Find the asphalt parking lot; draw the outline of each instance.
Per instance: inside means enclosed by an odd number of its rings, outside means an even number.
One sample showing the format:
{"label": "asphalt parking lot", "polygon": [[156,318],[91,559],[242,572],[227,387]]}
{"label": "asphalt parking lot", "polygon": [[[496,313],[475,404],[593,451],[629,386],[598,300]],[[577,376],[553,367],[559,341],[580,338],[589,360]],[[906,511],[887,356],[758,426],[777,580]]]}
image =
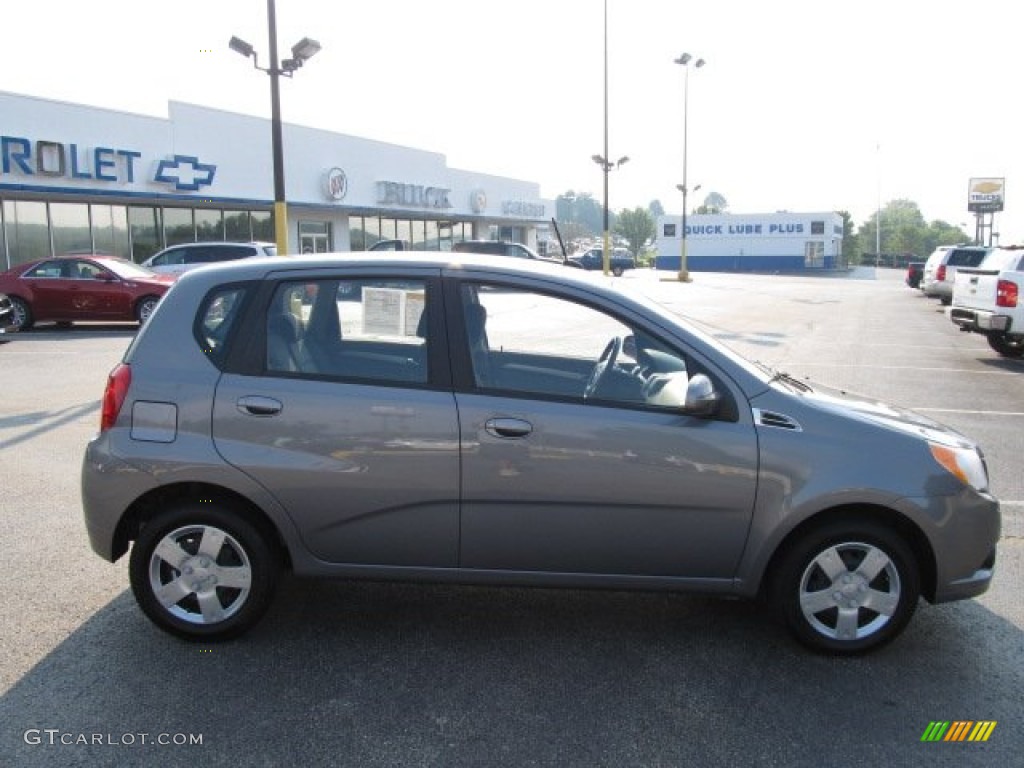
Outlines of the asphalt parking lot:
{"label": "asphalt parking lot", "polygon": [[[986,451],[993,490],[1003,503],[1004,527],[994,588],[976,600],[938,606],[922,603],[906,632],[892,645],[864,658],[834,659],[805,653],[755,604],[682,595],[286,581],[265,621],[241,641],[205,647],[180,642],[153,628],[136,607],[128,589],[126,562],[105,564],[88,548],[81,516],[77,475],[84,445],[96,428],[104,379],[133,336],[132,327],[41,328],[0,347],[5,386],[0,403],[0,475],[5,517],[0,636],[0,765],[162,765],[176,763],[235,766],[824,766],[895,765],[982,766],[1019,764],[1024,741],[1024,476],[1024,361],[1002,360],[979,337],[957,332],[939,304],[902,285],[902,272],[866,270],[845,278],[699,274],[684,286],[644,270],[617,279],[691,319],[743,354],[801,377],[894,402],[927,414],[979,440]],[[996,721],[985,743],[933,743],[920,740],[932,721]]]}

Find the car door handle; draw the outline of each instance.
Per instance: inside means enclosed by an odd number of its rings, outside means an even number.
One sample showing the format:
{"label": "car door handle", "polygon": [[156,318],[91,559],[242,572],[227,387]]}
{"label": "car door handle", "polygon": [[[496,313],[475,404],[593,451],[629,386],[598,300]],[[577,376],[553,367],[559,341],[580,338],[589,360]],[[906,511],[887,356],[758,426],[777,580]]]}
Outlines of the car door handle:
{"label": "car door handle", "polygon": [[237,407],[240,412],[250,415],[259,416],[272,416],[281,412],[283,408],[283,404],[279,401],[272,398],[260,396],[245,396],[238,399],[237,403]]}
{"label": "car door handle", "polygon": [[503,438],[518,438],[528,436],[532,431],[532,425],[528,422],[524,420],[513,418],[491,418],[485,424],[485,428],[488,433],[496,437]]}

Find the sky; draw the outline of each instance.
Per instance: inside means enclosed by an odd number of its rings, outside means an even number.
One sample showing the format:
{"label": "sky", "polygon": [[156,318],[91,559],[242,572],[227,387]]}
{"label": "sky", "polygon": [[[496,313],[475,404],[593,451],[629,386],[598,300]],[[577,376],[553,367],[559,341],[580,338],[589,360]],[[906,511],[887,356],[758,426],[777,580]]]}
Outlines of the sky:
{"label": "sky", "polygon": [[[974,216],[967,211],[968,181],[979,176],[1006,178],[1006,208],[994,221],[1002,243],[1024,243],[1024,158],[1020,126],[1022,101],[1017,89],[1023,62],[1013,2],[973,3],[963,0],[704,0],[275,0],[281,58],[303,36],[319,40],[323,49],[280,89],[284,122],[442,153],[450,167],[537,182],[548,200],[570,190],[602,198],[602,174],[591,155],[604,153],[604,7],[608,15],[608,155],[631,160],[610,175],[609,206],[615,211],[660,201],[669,214],[682,211],[684,68],[673,62],[685,51],[707,63],[689,71],[687,94],[687,177],[691,207],[712,190],[724,196],[732,213],[847,210],[860,225],[891,199],[915,201],[927,221],[940,219],[974,233]],[[264,117],[270,114],[269,79],[226,45],[233,34],[251,43],[267,63],[268,33],[266,0],[37,0],[4,5],[0,90],[166,118],[169,100]]]}

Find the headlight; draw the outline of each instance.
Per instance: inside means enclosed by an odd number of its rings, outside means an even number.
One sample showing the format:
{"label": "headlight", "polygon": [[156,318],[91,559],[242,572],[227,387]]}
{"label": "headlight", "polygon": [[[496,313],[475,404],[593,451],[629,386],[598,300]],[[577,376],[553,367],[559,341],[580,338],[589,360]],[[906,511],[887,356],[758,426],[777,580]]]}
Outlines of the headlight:
{"label": "headlight", "polygon": [[980,492],[988,490],[988,479],[986,467],[978,451],[972,448],[953,447],[933,442],[929,442],[930,451],[937,463],[964,483]]}

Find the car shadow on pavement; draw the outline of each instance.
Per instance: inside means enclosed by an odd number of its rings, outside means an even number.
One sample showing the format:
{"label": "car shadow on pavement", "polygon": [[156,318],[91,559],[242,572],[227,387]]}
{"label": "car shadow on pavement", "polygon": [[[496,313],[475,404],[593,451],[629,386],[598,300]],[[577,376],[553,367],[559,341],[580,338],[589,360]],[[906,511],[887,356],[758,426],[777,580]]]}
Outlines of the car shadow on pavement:
{"label": "car shadow on pavement", "polygon": [[[1011,765],[1019,758],[1022,631],[978,602],[921,607],[909,629],[895,643],[867,657],[835,658],[804,652],[754,603],[661,593],[507,589],[300,580],[288,578],[264,622],[240,641],[203,645],[176,640],[147,623],[126,590],[94,615],[28,672],[0,700],[0,721],[5,722],[0,764],[26,766],[60,764],[116,765],[137,764],[407,766],[844,765]],[[997,720],[990,742],[947,751],[920,742],[924,730],[935,720]],[[201,734],[202,745],[160,746],[140,744],[140,733],[154,739],[160,734]],[[103,744],[74,742],[80,734],[102,734]]]}
{"label": "car shadow on pavement", "polygon": [[58,429],[63,426],[76,421],[88,415],[99,412],[100,402],[96,400],[52,411],[39,411],[27,413],[15,414],[8,416],[0,416],[0,430],[11,430],[27,426],[32,426],[32,428],[8,438],[0,437],[0,449],[12,447]]}

